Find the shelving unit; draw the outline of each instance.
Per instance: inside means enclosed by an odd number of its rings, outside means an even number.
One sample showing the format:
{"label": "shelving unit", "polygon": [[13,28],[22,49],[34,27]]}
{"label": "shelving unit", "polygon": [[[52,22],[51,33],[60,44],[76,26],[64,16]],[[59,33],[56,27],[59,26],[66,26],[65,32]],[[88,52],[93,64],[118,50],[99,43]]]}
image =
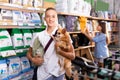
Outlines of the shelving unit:
{"label": "shelving unit", "polygon": [[[89,20],[96,20],[101,21],[114,22],[118,23],[118,20],[112,19],[106,19],[97,17],[87,16],[83,16],[85,17]],[[62,12],[58,12],[59,15],[62,15],[69,16],[67,15],[80,17],[82,16],[78,14],[68,13]],[[113,33],[115,33],[120,34],[118,32],[120,31],[117,29],[112,29],[114,30],[108,32]],[[71,34],[81,33],[78,31],[74,31],[76,32],[68,32]],[[111,43],[115,43],[116,42],[117,44],[119,40],[114,40],[112,41],[111,42]],[[96,32],[95,30],[94,32]],[[116,27],[117,27],[117,26],[116,25]]]}
{"label": "shelving unit", "polygon": [[[18,7],[10,5],[12,4],[1,3],[0,6],[0,8],[10,10],[15,10],[25,12],[32,12],[43,13],[45,10],[45,8],[42,8],[42,7],[38,9],[39,8],[26,8],[22,6]],[[111,22],[118,22],[118,20],[109,19],[105,19],[101,18],[88,16],[83,16],[85,17],[89,20],[99,20]],[[37,28],[32,26],[33,27],[21,27],[17,25],[0,25],[0,29],[1,28],[5,29],[4,28],[8,29],[15,28],[28,28],[30,29]],[[94,45],[91,45],[87,46],[81,46],[74,50],[77,51],[83,49],[94,47]],[[69,15],[73,16],[77,16],[81,17],[81,15],[68,13],[58,12],[59,15],[67,15],[65,16]],[[78,31],[74,31],[76,32],[68,32],[71,34],[76,34],[81,32]],[[111,41],[111,43],[116,42],[118,42],[118,40],[113,40],[115,41]],[[119,32],[116,30],[112,31],[110,32]]]}
{"label": "shelving unit", "polygon": [[[0,8],[3,9],[12,10],[26,12],[30,12],[43,13],[48,6],[45,6],[38,9],[39,8],[34,8],[32,7],[26,8],[22,6],[17,7],[19,6],[14,6],[10,4],[2,3],[0,3]],[[91,49],[92,51],[92,47],[93,49],[95,45],[93,44],[89,44],[91,45],[83,46],[79,46],[79,47],[74,49],[76,54],[76,56],[82,56],[86,55],[88,59],[92,60],[94,63],[94,60],[93,55]],[[24,29],[32,29],[40,27],[38,26],[31,26],[27,27],[29,26],[25,26],[11,25],[0,25],[0,29],[12,29],[16,28],[21,29],[21,28]],[[95,17],[89,16],[83,16],[85,17],[89,20],[96,20],[100,21],[98,20],[103,21],[112,22],[116,22],[117,24],[118,20],[111,19],[107,19]],[[58,12],[58,15],[63,15],[68,16],[68,15],[72,16],[83,17],[81,15],[77,14],[68,13]],[[75,31],[73,32],[69,32],[69,34],[74,34],[75,35],[81,33],[80,31]],[[21,53],[23,54],[19,53],[17,53],[16,56],[21,56],[26,55],[26,52]],[[120,31],[116,29],[111,31],[109,32],[111,33],[117,33]],[[112,41],[110,42],[112,43],[118,43],[118,40],[114,40]],[[0,56],[0,60],[4,59],[4,58]],[[46,3],[50,6],[52,6],[48,4],[50,3]],[[45,28],[40,28],[43,29]],[[95,30],[94,32],[96,32]]]}
{"label": "shelving unit", "polygon": [[119,28],[118,21],[116,22],[112,22],[113,25],[114,23],[117,24],[112,26],[112,30],[108,32],[112,35],[110,35],[111,39],[111,43],[110,46],[116,45],[114,46],[119,46]]}
{"label": "shelving unit", "polygon": [[75,51],[82,49],[94,47],[96,45],[90,45],[86,46],[81,46],[77,48],[75,48]]}
{"label": "shelving unit", "polygon": [[34,8],[32,7],[26,8],[22,6],[13,6],[13,4],[4,3],[0,3],[0,8],[9,10],[13,10],[27,12],[33,12],[42,13],[46,10],[45,9],[41,7],[42,8]]}
{"label": "shelving unit", "polygon": [[[41,8],[28,7],[28,8],[23,6],[19,6],[11,4],[5,3],[1,3],[0,1],[0,9],[2,9],[14,11],[18,11],[32,13],[42,13],[46,10],[45,9],[41,7]],[[36,28],[40,28],[38,29],[42,31],[43,29],[44,31],[44,28],[39,26],[41,26],[41,24],[37,25],[36,24],[34,25],[28,26],[30,25],[16,25],[2,24],[4,25],[0,25],[0,29],[3,30],[1,29],[6,30],[7,30],[10,35],[12,31],[12,29],[21,29],[19,30],[28,29],[32,29],[31,31],[31,33],[33,29],[37,30],[35,29],[39,30]],[[18,49],[13,48],[12,50],[16,51],[15,53],[17,54],[13,55],[9,55],[4,57],[5,56],[0,55],[0,61],[9,59],[10,58],[16,58],[16,57],[20,59],[23,57],[25,57],[27,53],[28,47],[24,47],[23,51],[21,50],[17,52],[17,51],[16,50]],[[25,72],[22,67],[24,66],[22,63],[22,61],[20,62],[22,64],[19,65],[21,68],[21,70],[19,74],[16,73],[17,75],[17,76],[15,74],[15,77],[18,77],[18,76],[20,77],[15,79],[17,79],[22,78],[23,80],[25,76],[26,77],[32,77],[33,71],[32,73],[32,69],[29,63],[26,65],[30,67],[27,68],[27,66]],[[2,75],[4,74],[8,77],[5,78],[11,78],[11,76],[9,74],[2,73]],[[10,66],[11,64],[10,65],[6,62],[7,63],[3,63],[7,65],[7,70],[9,70],[9,66],[12,67]],[[11,74],[12,74],[15,73],[15,72],[12,73],[12,70],[11,70]],[[1,78],[0,76],[0,79],[4,79],[2,78],[1,77],[2,77],[0,74]],[[27,80],[33,80],[31,79],[27,79],[25,78]],[[0,52],[1,54],[2,52],[3,51]],[[17,62],[15,59],[16,63],[17,63]],[[11,38],[11,35],[10,36]],[[8,50],[9,52],[9,49]],[[4,67],[3,68],[4,70]]]}
{"label": "shelving unit", "polygon": [[[0,25],[0,29],[11,29],[15,28],[22,29],[29,29],[40,28],[40,26],[24,26],[12,25]],[[41,27],[41,29],[45,29],[43,28]]]}
{"label": "shelving unit", "polygon": [[[30,12],[38,13],[42,13],[46,10],[45,9],[41,7],[42,8],[38,8],[30,7],[26,8],[23,6],[17,6],[12,4],[6,3],[4,3],[0,2],[0,8],[3,9],[17,11],[28,12],[32,13]],[[31,29],[36,28],[40,28],[40,26],[26,26],[12,25],[0,25],[0,28],[5,29],[19,28],[22,28],[25,29],[23,28],[27,29],[25,28]]]}
{"label": "shelving unit", "polygon": [[19,56],[19,57],[22,56],[26,56],[27,50],[21,53],[16,53],[16,55],[8,56],[9,57],[4,57],[0,56],[0,60],[5,59],[10,57]]}
{"label": "shelving unit", "polygon": [[[99,20],[111,22],[118,22],[118,20],[111,19],[107,19],[95,17],[89,16],[83,16],[85,17],[89,20]],[[73,16],[77,16],[81,17],[81,15],[77,14],[68,13],[58,12],[59,15],[66,15],[67,16],[68,15]]]}
{"label": "shelving unit", "polygon": [[[92,55],[93,55],[91,51],[91,48],[94,48],[95,44],[94,46],[94,42],[91,46],[91,44],[87,46],[80,46],[77,48],[75,48],[75,51],[77,56],[80,56],[85,55],[81,53],[86,53],[88,59],[92,60],[93,62],[94,60],[94,59]],[[109,22],[113,22],[117,23],[118,21],[119,20],[111,19],[106,19],[97,17],[87,16],[83,16],[85,17],[89,20],[103,21]],[[73,16],[82,17],[82,16],[78,14],[66,13],[62,12],[58,12],[58,15],[62,15],[66,16],[70,15],[68,16]],[[74,32],[69,32],[69,34],[74,34],[75,35],[82,32],[78,31],[72,31]],[[120,31],[118,30],[113,30],[109,32],[113,33],[116,32],[117,33]],[[112,41],[110,42],[112,43],[118,43],[118,40],[114,40]],[[95,30],[94,32],[96,32]]]}
{"label": "shelving unit", "polygon": [[3,29],[9,29],[14,28],[18,28],[18,26],[12,25],[0,25],[0,28]]}

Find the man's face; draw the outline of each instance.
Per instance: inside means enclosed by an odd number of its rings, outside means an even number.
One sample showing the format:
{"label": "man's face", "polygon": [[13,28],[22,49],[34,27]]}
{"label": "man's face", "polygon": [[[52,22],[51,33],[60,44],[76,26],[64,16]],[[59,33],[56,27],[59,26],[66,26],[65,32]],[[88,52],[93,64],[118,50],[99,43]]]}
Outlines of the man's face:
{"label": "man's face", "polygon": [[48,10],[45,14],[45,20],[48,26],[51,27],[55,27],[57,24],[58,19],[57,21],[58,18],[57,17],[57,12],[53,10]]}

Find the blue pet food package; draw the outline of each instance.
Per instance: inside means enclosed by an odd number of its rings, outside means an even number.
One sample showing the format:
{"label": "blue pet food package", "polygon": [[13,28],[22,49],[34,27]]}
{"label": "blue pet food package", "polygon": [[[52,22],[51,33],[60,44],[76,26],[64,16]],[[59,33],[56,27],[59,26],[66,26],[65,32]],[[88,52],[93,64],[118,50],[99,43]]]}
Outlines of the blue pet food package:
{"label": "blue pet food package", "polygon": [[7,67],[6,60],[0,60],[0,80],[8,80],[8,71]]}
{"label": "blue pet food package", "polygon": [[10,79],[15,77],[19,75],[21,71],[21,64],[20,59],[21,58],[17,57],[13,56],[15,57],[9,57],[7,60],[8,67],[9,73],[8,74]]}
{"label": "blue pet food package", "polygon": [[22,69],[23,72],[29,70],[30,68],[30,64],[28,59],[26,59],[28,58],[24,56],[20,58],[21,65]]}

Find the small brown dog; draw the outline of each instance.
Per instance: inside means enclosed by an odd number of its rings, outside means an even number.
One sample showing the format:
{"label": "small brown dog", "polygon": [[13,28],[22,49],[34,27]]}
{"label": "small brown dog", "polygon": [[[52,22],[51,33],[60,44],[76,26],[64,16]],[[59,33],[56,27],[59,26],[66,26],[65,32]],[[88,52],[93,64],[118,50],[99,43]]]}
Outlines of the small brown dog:
{"label": "small brown dog", "polygon": [[[57,43],[57,48],[55,49],[60,49],[59,48],[63,50],[63,51],[67,51],[66,52],[70,50],[70,40],[71,42],[69,34],[66,30],[67,29],[59,27],[56,35],[54,38],[57,42],[58,44]],[[59,62],[58,62],[61,68],[61,72],[64,68],[66,72],[66,74],[69,78],[70,77],[72,76],[71,63],[72,62],[68,59],[60,55],[58,55],[59,57]],[[56,50],[56,51],[57,51],[58,50]]]}

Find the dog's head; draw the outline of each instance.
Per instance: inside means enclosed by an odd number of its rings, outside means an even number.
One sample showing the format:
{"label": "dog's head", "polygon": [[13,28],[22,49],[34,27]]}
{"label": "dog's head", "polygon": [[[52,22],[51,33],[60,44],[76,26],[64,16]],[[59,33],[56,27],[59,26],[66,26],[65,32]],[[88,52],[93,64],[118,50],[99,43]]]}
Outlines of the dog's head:
{"label": "dog's head", "polygon": [[65,28],[58,28],[58,30],[56,36],[55,36],[57,41],[64,41],[69,40],[69,35]]}
{"label": "dog's head", "polygon": [[65,28],[59,28],[55,37],[55,39],[58,43],[58,46],[62,49],[66,51],[68,51],[70,48],[70,44],[69,46],[70,42],[70,38],[69,34],[66,30]]}

